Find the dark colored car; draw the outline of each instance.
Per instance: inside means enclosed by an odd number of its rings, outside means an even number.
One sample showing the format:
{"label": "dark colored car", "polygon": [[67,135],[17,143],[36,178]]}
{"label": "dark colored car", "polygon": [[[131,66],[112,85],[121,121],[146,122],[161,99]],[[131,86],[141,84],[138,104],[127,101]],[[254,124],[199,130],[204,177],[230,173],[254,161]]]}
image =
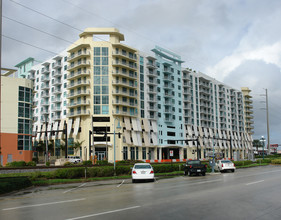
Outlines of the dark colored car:
{"label": "dark colored car", "polygon": [[184,175],[188,175],[191,176],[193,174],[198,174],[196,175],[203,174],[201,175],[205,176],[207,168],[207,165],[206,164],[202,164],[200,160],[188,160],[184,166]]}

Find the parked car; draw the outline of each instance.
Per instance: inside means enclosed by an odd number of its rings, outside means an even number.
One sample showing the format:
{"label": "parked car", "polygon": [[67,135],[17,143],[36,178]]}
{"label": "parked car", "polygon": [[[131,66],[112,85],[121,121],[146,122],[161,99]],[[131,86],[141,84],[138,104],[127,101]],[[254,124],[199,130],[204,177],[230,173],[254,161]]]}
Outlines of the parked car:
{"label": "parked car", "polygon": [[230,170],[233,172],[235,172],[236,166],[235,168],[235,164],[232,161],[228,160],[218,160],[215,166],[215,169],[221,172],[227,171]]}
{"label": "parked car", "polygon": [[138,180],[152,180],[150,181],[154,182],[154,171],[152,166],[148,163],[136,163],[132,169],[132,183],[135,183],[137,179]]}
{"label": "parked car", "polygon": [[81,163],[82,161],[82,159],[78,156],[68,156],[68,161],[72,163],[76,163],[74,164],[78,163]]}
{"label": "parked car", "polygon": [[200,174],[200,173],[204,176],[205,176],[207,168],[207,165],[206,164],[202,164],[200,160],[188,160],[184,166],[184,175],[188,175],[191,176],[193,174]]}

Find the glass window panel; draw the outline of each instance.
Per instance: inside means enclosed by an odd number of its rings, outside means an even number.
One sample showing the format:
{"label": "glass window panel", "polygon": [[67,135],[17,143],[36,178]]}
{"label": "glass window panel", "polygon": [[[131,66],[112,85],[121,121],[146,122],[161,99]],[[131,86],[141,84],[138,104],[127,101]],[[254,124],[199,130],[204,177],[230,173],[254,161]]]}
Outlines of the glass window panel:
{"label": "glass window panel", "polygon": [[102,96],[102,104],[109,104],[109,97],[107,96]]}
{"label": "glass window panel", "polygon": [[94,108],[94,114],[100,114],[100,106],[99,105],[95,105]]}
{"label": "glass window panel", "polygon": [[104,85],[108,85],[108,76],[103,76],[102,79],[102,84]]}
{"label": "glass window panel", "polygon": [[100,67],[95,66],[94,69],[94,75],[100,75]]}
{"label": "glass window panel", "polygon": [[100,48],[99,47],[95,47],[94,50],[94,55],[96,56],[100,56]]}
{"label": "glass window panel", "polygon": [[102,75],[108,75],[108,67],[106,66],[102,66]]}
{"label": "glass window panel", "polygon": [[102,56],[108,56],[108,48],[106,47],[102,47]]}
{"label": "glass window panel", "polygon": [[94,104],[101,104],[100,100],[100,96],[94,96]]}
{"label": "glass window panel", "polygon": [[101,91],[100,86],[94,86],[94,94],[101,94]]}
{"label": "glass window panel", "polygon": [[100,57],[94,57],[94,65],[100,65],[101,61],[100,63]]}
{"label": "glass window panel", "polygon": [[102,65],[108,65],[108,57],[102,57]]}
{"label": "glass window panel", "polygon": [[94,76],[94,84],[100,84],[100,77],[98,76]]}
{"label": "glass window panel", "polygon": [[108,86],[102,86],[102,94],[108,94]]}
{"label": "glass window panel", "polygon": [[109,112],[109,106],[107,105],[103,105],[102,108],[102,114],[108,114]]}

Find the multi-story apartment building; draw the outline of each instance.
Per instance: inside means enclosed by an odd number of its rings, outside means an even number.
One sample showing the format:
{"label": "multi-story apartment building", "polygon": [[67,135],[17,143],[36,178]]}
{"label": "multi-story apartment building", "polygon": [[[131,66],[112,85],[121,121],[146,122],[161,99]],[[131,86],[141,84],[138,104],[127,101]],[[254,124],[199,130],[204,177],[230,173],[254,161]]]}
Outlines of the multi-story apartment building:
{"label": "multi-story apartment building", "polygon": [[1,155],[0,159],[1,165],[6,165],[6,163],[11,162],[15,160],[18,161],[22,160],[28,162],[32,160],[32,95],[33,97],[32,82],[26,79],[20,78],[11,77],[17,70],[9,70],[8,72],[1,76],[1,144],[1,150],[0,148]]}
{"label": "multi-story apartment building", "polygon": [[[248,148],[251,147],[251,135],[245,131],[244,126],[243,97],[242,92],[232,88],[202,73],[194,71],[190,69],[185,69],[183,72],[183,85],[184,107],[184,113],[186,133],[186,137],[190,139],[196,139],[196,145],[200,146],[198,150],[199,157],[205,158],[209,151],[211,151],[215,144],[217,151],[221,151],[224,157],[229,157],[244,158]],[[191,147],[193,142],[188,142]],[[233,150],[236,152],[234,156]]]}
{"label": "multi-story apartment building", "polygon": [[[225,157],[232,157],[232,152],[236,151],[236,157],[248,148],[250,138],[244,131],[244,117],[242,97],[242,93],[219,82],[201,73],[194,72],[189,69],[182,69],[182,61],[180,56],[157,46],[152,51],[154,55],[146,55],[133,48],[121,43],[124,39],[124,35],[114,28],[89,28],[80,34],[80,38],[64,51],[56,56],[42,63],[32,67],[28,77],[33,80],[36,93],[34,97],[34,132],[37,132],[36,141],[48,139],[54,142],[55,147],[59,147],[63,142],[68,144],[68,154],[80,155],[84,159],[88,159],[95,154],[99,160],[108,159],[109,161],[130,159],[149,160],[162,160],[169,159],[172,150],[174,159],[184,159],[195,158],[196,150],[201,158],[206,158],[210,148],[216,144],[216,150],[222,152]],[[50,155],[61,156],[61,152],[55,151]],[[63,134],[62,129],[67,129],[67,134]],[[45,133],[47,131],[61,131]],[[120,136],[115,134],[120,132]]]}
{"label": "multi-story apartment building", "polygon": [[34,58],[30,57],[26,59],[14,66],[18,68],[17,73],[19,78],[27,78],[29,74],[29,70],[34,66],[35,60]]}
{"label": "multi-story apartment building", "polygon": [[253,118],[253,105],[252,96],[250,94],[251,90],[247,87],[242,87],[241,90],[243,94],[244,113],[244,118],[245,132],[246,132],[252,135],[253,133],[253,128],[254,130],[253,123],[254,125]]}

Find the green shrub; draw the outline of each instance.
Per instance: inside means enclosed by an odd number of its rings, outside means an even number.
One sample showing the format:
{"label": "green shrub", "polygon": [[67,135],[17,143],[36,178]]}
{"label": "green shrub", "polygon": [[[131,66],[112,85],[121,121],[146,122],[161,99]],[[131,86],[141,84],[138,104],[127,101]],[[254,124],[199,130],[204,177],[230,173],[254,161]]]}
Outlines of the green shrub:
{"label": "green shrub", "polygon": [[50,162],[48,160],[46,163],[47,168],[48,167],[50,166]]}
{"label": "green shrub", "polygon": [[253,162],[249,160],[244,160],[246,161],[233,161],[233,163],[234,163],[236,167],[248,165],[252,164]]}
{"label": "green shrub", "polygon": [[93,164],[91,160],[85,160],[87,161],[84,161],[81,163],[85,166],[92,165]]}
{"label": "green shrub", "polygon": [[73,163],[66,161],[68,162],[65,162],[63,166],[73,166]]}
{"label": "green shrub", "polygon": [[64,168],[58,169],[54,171],[54,178],[65,179],[67,179],[80,178],[85,176],[85,168],[81,167],[76,167],[78,168]]}
{"label": "green shrub", "polygon": [[14,191],[14,190],[18,190],[31,186],[32,184],[29,178],[25,177],[8,177],[6,178],[0,178],[0,194],[2,194]]}
{"label": "green shrub", "polygon": [[36,162],[32,161],[30,161],[25,165],[35,167],[36,166]]}
{"label": "green shrub", "polygon": [[97,163],[97,165],[107,165],[110,163],[106,160],[98,160]]}
{"label": "green shrub", "polygon": [[116,166],[116,175],[130,175],[131,173],[131,166]]}
{"label": "green shrub", "polygon": [[276,164],[281,164],[281,159],[273,159],[271,162],[271,163]]}
{"label": "green shrub", "polygon": [[25,167],[26,166],[26,162],[24,161],[14,161],[12,162],[8,163],[7,162],[6,167]]}

